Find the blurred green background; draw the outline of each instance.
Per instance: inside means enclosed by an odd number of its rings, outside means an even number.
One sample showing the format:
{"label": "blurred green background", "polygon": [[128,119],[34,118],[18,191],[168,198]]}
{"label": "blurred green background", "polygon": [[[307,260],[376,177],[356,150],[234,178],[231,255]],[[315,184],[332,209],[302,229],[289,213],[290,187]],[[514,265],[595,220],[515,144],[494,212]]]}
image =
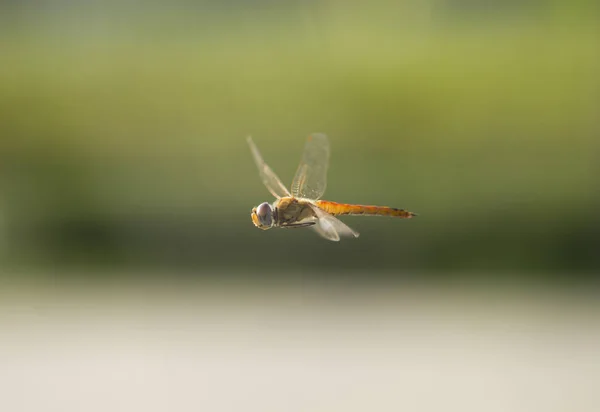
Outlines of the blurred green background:
{"label": "blurred green background", "polygon": [[[600,61],[598,5],[591,1],[549,1],[527,2],[446,0],[424,2],[294,1],[228,1],[214,2],[30,2],[0,2],[0,261],[5,273],[67,274],[70,267],[80,276],[111,273],[188,273],[195,277],[230,276],[324,276],[451,278],[551,277],[570,281],[589,280],[600,267],[599,166]],[[259,179],[244,137],[252,135],[266,160],[287,184],[292,180],[307,134],[318,131],[328,134],[333,147],[326,200],[402,207],[421,214],[414,220],[350,217],[343,220],[361,233],[360,239],[329,243],[308,230],[263,232],[253,227],[249,214],[252,207],[271,198]]]}

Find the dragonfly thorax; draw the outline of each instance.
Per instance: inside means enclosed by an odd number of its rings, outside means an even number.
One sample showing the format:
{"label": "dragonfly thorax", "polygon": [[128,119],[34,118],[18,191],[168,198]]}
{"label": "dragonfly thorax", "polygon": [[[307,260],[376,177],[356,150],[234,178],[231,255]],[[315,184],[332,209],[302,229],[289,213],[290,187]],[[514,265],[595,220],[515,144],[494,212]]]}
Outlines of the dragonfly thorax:
{"label": "dragonfly thorax", "polygon": [[261,229],[265,230],[270,228],[274,226],[275,220],[275,209],[267,202],[263,202],[258,206],[252,209],[251,216],[253,222],[255,226]]}

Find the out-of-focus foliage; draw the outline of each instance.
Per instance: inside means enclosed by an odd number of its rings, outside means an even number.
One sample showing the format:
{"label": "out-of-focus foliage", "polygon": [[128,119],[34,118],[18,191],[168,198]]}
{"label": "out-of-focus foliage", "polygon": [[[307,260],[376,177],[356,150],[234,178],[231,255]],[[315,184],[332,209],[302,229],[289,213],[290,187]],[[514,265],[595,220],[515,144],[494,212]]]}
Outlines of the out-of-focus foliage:
{"label": "out-of-focus foliage", "polygon": [[[77,6],[49,2],[43,10],[29,3],[4,3],[0,33],[0,256],[4,266],[95,265],[189,268],[200,273],[203,269],[241,267],[250,271],[310,271],[314,269],[372,269],[373,273],[457,270],[517,271],[521,273],[590,273],[600,267],[600,232],[598,180],[600,85],[599,14],[594,2],[493,2],[446,1],[430,2],[233,2],[157,4],[88,3]],[[330,135],[332,153],[327,200],[404,207],[421,215],[410,222],[380,218],[345,218],[362,236],[336,244],[323,241],[308,230],[262,232],[251,226],[250,208],[271,197],[261,185],[244,138],[251,133],[266,159],[287,184],[292,178],[307,134],[317,130]]]}

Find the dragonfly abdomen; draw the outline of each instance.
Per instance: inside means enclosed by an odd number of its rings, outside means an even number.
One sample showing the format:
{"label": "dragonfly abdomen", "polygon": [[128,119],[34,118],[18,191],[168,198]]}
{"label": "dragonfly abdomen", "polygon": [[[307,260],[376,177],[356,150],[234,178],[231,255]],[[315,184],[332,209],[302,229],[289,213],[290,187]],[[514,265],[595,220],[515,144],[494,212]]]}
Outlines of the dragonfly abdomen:
{"label": "dragonfly abdomen", "polygon": [[327,212],[333,215],[360,215],[383,216],[387,216],[405,218],[411,218],[416,215],[416,214],[403,209],[393,208],[385,206],[363,205],[359,205],[340,203],[330,201],[320,200],[316,202],[318,207]]}

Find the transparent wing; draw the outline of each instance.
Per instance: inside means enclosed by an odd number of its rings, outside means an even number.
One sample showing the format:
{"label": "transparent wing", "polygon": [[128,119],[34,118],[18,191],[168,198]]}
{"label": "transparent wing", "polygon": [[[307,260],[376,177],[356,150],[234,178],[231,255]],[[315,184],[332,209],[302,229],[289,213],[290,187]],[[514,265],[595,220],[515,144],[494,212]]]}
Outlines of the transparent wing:
{"label": "transparent wing", "polygon": [[326,135],[319,133],[314,133],[308,137],[300,163],[291,186],[291,192],[293,196],[315,200],[319,199],[325,193],[327,178],[327,174],[330,152],[328,139]]}
{"label": "transparent wing", "polygon": [[352,237],[357,238],[359,234],[337,218],[319,208],[315,205],[311,205],[317,217],[316,225],[311,226],[318,234],[326,239],[333,241],[339,241],[341,237]]}
{"label": "transparent wing", "polygon": [[270,167],[265,163],[257,147],[250,136],[248,136],[247,140],[253,155],[256,164],[259,170],[259,174],[264,184],[272,195],[277,198],[288,196],[290,196],[290,193]]}

